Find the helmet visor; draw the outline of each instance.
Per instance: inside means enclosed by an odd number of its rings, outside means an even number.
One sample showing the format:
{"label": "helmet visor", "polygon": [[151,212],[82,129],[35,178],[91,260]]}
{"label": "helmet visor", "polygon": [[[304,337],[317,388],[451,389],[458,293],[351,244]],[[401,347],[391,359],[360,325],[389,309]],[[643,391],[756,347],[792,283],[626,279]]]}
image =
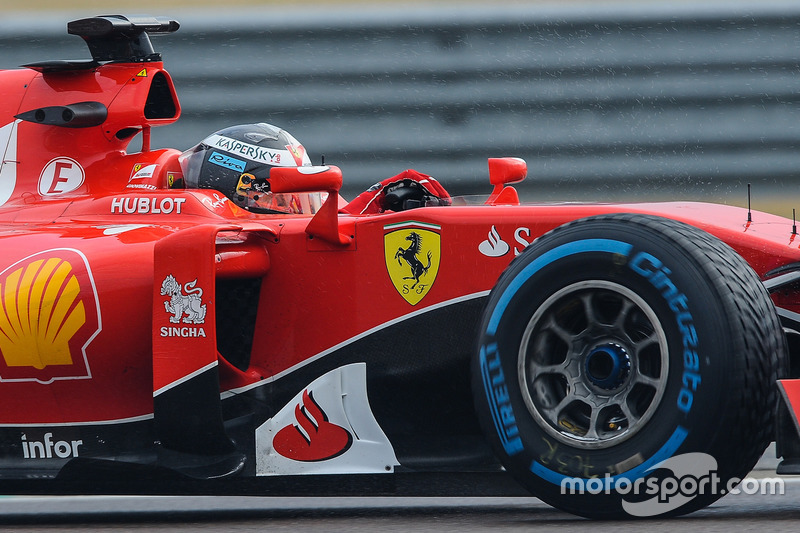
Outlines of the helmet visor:
{"label": "helmet visor", "polygon": [[234,202],[238,205],[253,212],[262,213],[315,214],[326,198],[328,193],[315,192],[311,193],[271,193],[265,179],[256,178],[252,173],[243,173],[240,177],[236,188]]}

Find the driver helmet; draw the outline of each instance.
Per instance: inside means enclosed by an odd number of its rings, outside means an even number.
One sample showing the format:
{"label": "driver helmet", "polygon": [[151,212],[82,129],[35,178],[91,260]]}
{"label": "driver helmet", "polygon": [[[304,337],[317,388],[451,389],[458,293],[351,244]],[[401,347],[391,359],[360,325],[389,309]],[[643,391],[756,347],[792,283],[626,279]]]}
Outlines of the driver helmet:
{"label": "driver helmet", "polygon": [[326,193],[297,193],[277,194],[271,192],[268,181],[270,169],[277,166],[311,166],[311,162],[303,146],[289,133],[270,124],[259,123],[233,126],[216,132],[180,155],[178,159],[183,172],[186,188],[212,189],[222,192],[235,204],[249,211],[257,213],[315,213],[321,205]]}

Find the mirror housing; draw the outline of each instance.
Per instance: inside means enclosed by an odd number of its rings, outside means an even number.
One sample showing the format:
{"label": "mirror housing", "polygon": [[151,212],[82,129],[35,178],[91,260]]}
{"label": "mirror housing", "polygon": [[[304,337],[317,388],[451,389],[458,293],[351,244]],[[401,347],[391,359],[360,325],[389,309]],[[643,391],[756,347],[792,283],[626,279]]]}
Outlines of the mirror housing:
{"label": "mirror housing", "polygon": [[523,181],[527,175],[527,164],[523,159],[514,157],[506,157],[502,158],[489,158],[488,161],[490,183],[495,186],[486,203],[488,205],[508,204],[519,205],[519,198],[517,192],[510,184],[517,183]]}
{"label": "mirror housing", "polygon": [[502,158],[489,158],[488,160],[490,183],[495,186],[500,185],[504,185],[522,182],[527,175],[527,165],[524,159],[513,157],[506,157]]}
{"label": "mirror housing", "polygon": [[339,232],[338,213],[338,204],[339,194],[342,184],[342,173],[339,167],[331,166],[274,167],[270,169],[268,181],[271,191],[275,193],[294,193],[323,191],[328,192],[328,197],[309,223],[305,231],[310,237],[319,238],[336,245],[346,246],[351,243],[353,237]]}
{"label": "mirror housing", "polygon": [[280,167],[271,168],[268,180],[271,192],[280,193],[332,191],[338,193],[342,185],[342,172],[337,166],[320,166]]}

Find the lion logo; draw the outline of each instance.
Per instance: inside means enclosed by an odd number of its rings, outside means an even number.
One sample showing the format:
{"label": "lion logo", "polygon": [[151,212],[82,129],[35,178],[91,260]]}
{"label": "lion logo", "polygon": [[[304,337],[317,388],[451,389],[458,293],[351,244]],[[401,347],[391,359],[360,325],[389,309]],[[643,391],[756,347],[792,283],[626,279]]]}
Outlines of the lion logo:
{"label": "lion logo", "polygon": [[160,294],[163,296],[170,295],[170,300],[164,302],[166,311],[172,315],[169,319],[171,323],[179,323],[182,321],[188,324],[203,324],[206,314],[206,305],[202,303],[203,290],[195,287],[197,279],[187,283],[185,294],[181,284],[170,273],[162,283]]}

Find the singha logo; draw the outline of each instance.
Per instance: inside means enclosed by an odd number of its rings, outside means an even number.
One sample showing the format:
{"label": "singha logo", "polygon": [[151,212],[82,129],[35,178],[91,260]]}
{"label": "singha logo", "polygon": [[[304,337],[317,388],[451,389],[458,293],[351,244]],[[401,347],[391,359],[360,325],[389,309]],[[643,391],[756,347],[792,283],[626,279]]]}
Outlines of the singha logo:
{"label": "singha logo", "polygon": [[173,314],[169,319],[171,323],[179,323],[182,321],[188,324],[203,324],[206,313],[206,305],[202,303],[203,290],[195,287],[197,279],[185,284],[186,291],[185,295],[182,286],[170,273],[162,283],[160,294],[163,296],[170,295],[170,300],[164,301],[166,312]]}

